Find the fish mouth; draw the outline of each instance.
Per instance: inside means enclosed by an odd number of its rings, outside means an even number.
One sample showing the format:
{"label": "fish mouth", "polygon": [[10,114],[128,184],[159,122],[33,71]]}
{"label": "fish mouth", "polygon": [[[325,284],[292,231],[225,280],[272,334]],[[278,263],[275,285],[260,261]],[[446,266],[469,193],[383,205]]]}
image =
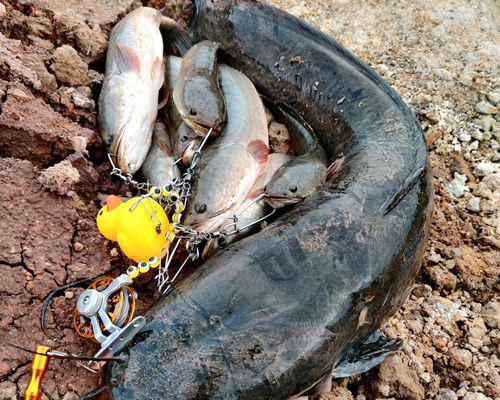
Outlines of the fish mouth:
{"label": "fish mouth", "polygon": [[214,127],[209,124],[191,119],[190,120],[189,118],[185,120],[186,124],[191,128],[200,136],[205,137],[212,129],[211,135],[215,136],[219,134],[219,129],[218,127]]}
{"label": "fish mouth", "polygon": [[119,168],[123,170],[123,169],[121,165],[121,157],[119,157],[123,135],[121,131],[121,129],[116,138],[116,139],[109,148],[108,153],[115,167]]}
{"label": "fish mouth", "polygon": [[303,200],[299,197],[289,197],[281,195],[276,195],[270,194],[265,200],[267,204],[276,209],[278,209],[286,206],[295,204]]}

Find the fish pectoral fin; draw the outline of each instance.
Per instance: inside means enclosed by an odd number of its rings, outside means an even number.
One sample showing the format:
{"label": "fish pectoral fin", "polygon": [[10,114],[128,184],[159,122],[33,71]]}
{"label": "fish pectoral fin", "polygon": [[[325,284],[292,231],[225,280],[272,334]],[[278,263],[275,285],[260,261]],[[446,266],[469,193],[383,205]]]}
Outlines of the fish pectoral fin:
{"label": "fish pectoral fin", "polygon": [[402,346],[402,340],[398,338],[394,339],[390,339],[384,336],[380,331],[377,331],[366,339],[350,347],[347,352],[333,370],[332,375],[333,378],[343,378],[361,374],[371,369],[376,366],[381,362],[389,355],[400,350]]}
{"label": "fish pectoral fin", "polygon": [[116,46],[116,55],[115,59],[118,67],[121,73],[132,72],[140,73],[141,69],[141,62],[140,58],[134,49],[123,44],[119,43]]}
{"label": "fish pectoral fin", "polygon": [[152,67],[151,65],[150,75],[153,82],[157,81],[158,80],[163,79],[164,71],[162,59],[158,57],[156,57],[153,62]]}
{"label": "fish pectoral fin", "polygon": [[169,92],[168,87],[166,83],[164,83],[162,87],[163,88],[162,93],[163,91],[163,99],[159,104],[157,108],[159,110],[166,106],[169,100]]}

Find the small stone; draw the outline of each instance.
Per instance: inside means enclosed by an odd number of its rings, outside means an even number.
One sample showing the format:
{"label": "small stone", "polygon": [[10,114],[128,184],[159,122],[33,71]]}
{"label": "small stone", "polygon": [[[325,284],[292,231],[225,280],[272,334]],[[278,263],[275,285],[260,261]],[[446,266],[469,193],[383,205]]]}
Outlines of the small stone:
{"label": "small stone", "polygon": [[466,393],[467,395],[467,389],[465,387],[461,387],[456,393],[458,397],[463,397]]}
{"label": "small stone", "polygon": [[475,108],[478,113],[488,115],[496,114],[498,110],[497,107],[494,106],[490,103],[486,101],[482,101],[478,103],[477,103]]}
{"label": "small stone", "polygon": [[78,242],[75,242],[73,245],[74,250],[78,252],[79,252],[83,251],[84,247],[84,245]]}
{"label": "small stone", "polygon": [[72,291],[66,291],[64,294],[65,298],[68,299],[73,299],[75,295],[76,294]]}
{"label": "small stone", "polygon": [[25,92],[18,88],[11,88],[7,90],[7,94],[12,96],[18,100],[23,102],[29,100],[29,96]]}
{"label": "small stone", "polygon": [[429,95],[422,93],[420,93],[417,97],[417,103],[420,105],[427,105],[431,103],[432,99],[433,98]]}
{"label": "small stone", "polygon": [[478,197],[472,196],[468,201],[466,208],[470,211],[473,212],[480,212],[480,200]]}
{"label": "small stone", "polygon": [[428,257],[427,255],[427,260],[428,260],[436,264],[442,261],[444,261],[443,260],[440,254],[435,253],[431,253]]}
{"label": "small stone", "polygon": [[476,166],[474,170],[474,174],[477,176],[481,177],[489,175],[493,173],[497,172],[498,167],[495,163],[487,162],[479,162]]}
{"label": "small stone", "polygon": [[492,150],[497,151],[500,147],[499,143],[494,139],[491,139],[489,142],[489,146]]}
{"label": "small stone", "polygon": [[80,57],[76,50],[72,47],[68,45],[63,45],[55,50],[53,57],[53,62],[50,67],[59,82],[72,86],[77,86],[86,84],[89,80],[88,71],[88,66]]}
{"label": "small stone", "polygon": [[486,94],[486,97],[490,103],[496,106],[500,101],[500,92],[491,92]]}
{"label": "small stone", "polygon": [[432,289],[429,285],[425,284],[422,284],[418,285],[413,289],[412,294],[416,296],[417,298],[424,297],[429,297],[432,293]]}
{"label": "small stone", "polygon": [[493,173],[483,178],[482,183],[486,185],[492,192],[496,191],[500,191],[500,173]]}
{"label": "small stone", "polygon": [[[494,126],[495,126],[496,122],[494,118],[490,116],[484,116],[480,118],[479,123],[480,128],[484,131],[487,132],[491,131]],[[483,139],[481,134],[481,139],[477,138],[479,140]]]}
{"label": "small stone", "polygon": [[500,328],[500,303],[495,301],[491,301],[483,306],[482,309],[481,314],[487,326],[496,329]]}
{"label": "small stone", "polygon": [[[448,192],[456,198],[460,198],[464,196],[465,192],[466,192],[470,191],[469,187],[465,184],[465,180],[456,177],[458,175],[462,175],[455,172],[455,178],[446,185],[446,188]],[[465,178],[465,175],[462,176]]]}
{"label": "small stone", "polygon": [[472,365],[472,353],[468,350],[464,349],[454,348],[450,352],[450,365],[458,370],[464,370],[468,368]]}
{"label": "small stone", "polygon": [[475,140],[482,141],[484,137],[484,133],[481,131],[477,129],[473,129],[471,135]]}
{"label": "small stone", "polygon": [[465,151],[470,152],[477,150],[479,146],[479,141],[475,140],[476,141],[471,142]]}
{"label": "small stone", "polygon": [[398,355],[389,357],[381,363],[379,367],[377,387],[378,391],[385,397],[392,396],[398,398],[402,398],[412,400],[423,400],[425,397],[423,388],[419,381],[419,378],[416,372],[406,365]]}
{"label": "small stone", "polygon": [[457,394],[453,391],[449,389],[445,388],[442,388],[436,398],[436,400],[458,400],[458,398]]}
{"label": "small stone", "polygon": [[110,256],[114,257],[118,256],[118,250],[116,248],[112,248],[110,251]]}
{"label": "small stone", "polygon": [[94,108],[95,104],[93,100],[88,97],[87,94],[80,88],[89,89],[86,87],[80,87],[72,93],[72,100],[73,102],[77,107],[86,109],[90,109]]}
{"label": "small stone", "polygon": [[461,132],[459,136],[459,140],[462,142],[470,142],[471,140],[471,135],[466,132]]}

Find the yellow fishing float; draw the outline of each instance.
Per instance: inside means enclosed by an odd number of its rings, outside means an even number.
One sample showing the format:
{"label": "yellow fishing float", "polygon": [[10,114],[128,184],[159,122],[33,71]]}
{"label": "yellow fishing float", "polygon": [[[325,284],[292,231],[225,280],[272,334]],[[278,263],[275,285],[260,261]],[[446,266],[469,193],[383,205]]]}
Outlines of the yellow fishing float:
{"label": "yellow fishing float", "polygon": [[152,196],[140,197],[135,197],[123,202],[116,195],[109,195],[105,204],[97,215],[97,226],[102,235],[108,239],[117,242],[124,254],[129,258],[138,263],[158,256],[163,257],[164,249],[169,247],[171,239],[175,236],[173,227],[170,222],[167,215],[161,206]]}

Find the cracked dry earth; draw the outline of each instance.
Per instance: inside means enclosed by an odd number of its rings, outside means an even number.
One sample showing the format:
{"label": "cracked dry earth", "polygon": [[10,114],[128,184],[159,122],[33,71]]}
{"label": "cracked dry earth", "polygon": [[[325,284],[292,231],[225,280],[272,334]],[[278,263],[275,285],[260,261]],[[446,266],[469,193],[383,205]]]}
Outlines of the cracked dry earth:
{"label": "cracked dry earth", "polygon": [[[381,1],[311,0],[270,0],[274,4],[296,14],[331,35],[366,62],[396,88],[420,119],[426,136],[435,178],[435,210],[430,240],[421,271],[409,300],[383,328],[387,334],[405,339],[404,349],[370,372],[354,378],[335,381],[331,393],[322,395],[320,399],[402,399],[479,400],[500,398],[498,367],[500,312],[498,294],[500,177],[499,172],[499,60],[498,5],[492,0]],[[72,289],[54,299],[46,319],[54,341],[44,336],[38,323],[43,298],[56,286],[84,278],[124,263],[118,251],[99,236],[94,220],[103,193],[126,193],[127,189],[109,178],[109,169],[96,126],[96,102],[103,76],[103,62],[110,29],[121,17],[141,2],[134,0],[28,0],[0,0],[0,272],[0,399],[20,399],[28,379],[30,355],[5,344],[9,342],[30,348],[38,343],[82,354],[94,354],[96,346],[77,337],[70,321],[79,289]],[[52,360],[44,385],[54,399],[72,399],[101,385],[105,377],[92,375],[70,361]],[[166,12],[186,25],[193,10],[189,0],[173,0],[166,3]],[[151,302],[145,283],[139,290],[143,309]],[[159,8],[165,6],[165,0],[152,0],[146,4]]]}

